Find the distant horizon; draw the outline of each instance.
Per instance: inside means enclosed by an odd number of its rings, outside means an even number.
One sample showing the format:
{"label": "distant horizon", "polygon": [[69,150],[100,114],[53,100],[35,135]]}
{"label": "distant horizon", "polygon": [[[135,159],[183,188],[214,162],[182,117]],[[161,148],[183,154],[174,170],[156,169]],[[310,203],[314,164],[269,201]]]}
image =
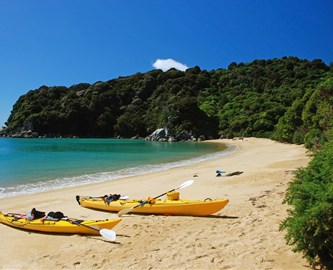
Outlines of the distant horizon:
{"label": "distant horizon", "polygon": [[310,61],[321,59],[328,67],[333,61],[333,38],[331,31],[333,24],[333,0],[303,0],[297,1],[275,0],[268,1],[260,0],[208,0],[168,0],[154,0],[72,1],[61,0],[57,1],[16,0],[0,2],[0,60],[0,88],[1,92],[0,107],[0,128],[7,121],[13,106],[20,96],[43,85],[68,87],[81,83],[93,83],[146,72],[159,68],[163,70],[173,67],[182,70],[196,66],[208,71],[227,67],[231,62],[242,63],[286,57],[294,57]]}

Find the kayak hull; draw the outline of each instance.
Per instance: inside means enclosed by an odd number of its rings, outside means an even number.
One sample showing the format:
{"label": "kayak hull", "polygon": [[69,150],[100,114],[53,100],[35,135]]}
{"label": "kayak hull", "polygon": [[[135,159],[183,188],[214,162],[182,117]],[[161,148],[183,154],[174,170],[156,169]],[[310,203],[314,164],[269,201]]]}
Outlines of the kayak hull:
{"label": "kayak hull", "polygon": [[[155,203],[147,203],[133,209],[129,213],[144,214],[167,215],[199,216],[208,216],[218,212],[224,208],[228,204],[229,200],[227,199],[220,199],[216,200],[208,200],[204,201],[200,200],[156,200]],[[139,200],[121,200],[113,201],[109,203],[105,203],[103,199],[94,197],[80,196],[79,201],[80,205],[87,208],[112,212],[118,212],[124,209],[134,207],[140,204],[142,202]]]}
{"label": "kayak hull", "polygon": [[[20,229],[31,231],[43,232],[48,233],[71,234],[80,234],[99,235],[99,230],[104,229],[110,229],[117,225],[121,220],[120,218],[112,220],[88,220],[66,219],[61,219],[57,221],[44,220],[41,218],[33,220],[28,220],[25,218],[20,218],[20,215],[14,214],[6,214],[0,213],[0,222],[9,226]],[[79,222],[79,224],[74,224]],[[88,228],[90,227],[95,229]]]}

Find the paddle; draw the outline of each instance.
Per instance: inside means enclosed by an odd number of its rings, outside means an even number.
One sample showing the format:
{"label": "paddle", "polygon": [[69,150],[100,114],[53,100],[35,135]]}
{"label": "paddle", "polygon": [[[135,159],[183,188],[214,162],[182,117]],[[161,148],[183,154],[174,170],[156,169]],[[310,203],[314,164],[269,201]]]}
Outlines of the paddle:
{"label": "paddle", "polygon": [[71,223],[76,225],[85,227],[99,232],[101,236],[102,236],[108,240],[111,241],[115,241],[116,237],[116,235],[115,231],[107,229],[102,229],[100,230],[90,226],[82,224],[82,223],[77,222],[77,220],[74,220],[67,218],[63,220],[65,220]]}
{"label": "paddle", "polygon": [[[176,190],[182,189],[190,185],[194,182],[193,180],[189,180],[185,182],[178,187],[164,193],[160,195],[153,198],[152,200],[154,200],[165,195],[170,192],[172,192]],[[135,206],[128,208],[122,210],[118,212],[118,215],[119,217],[130,212],[134,209],[150,202],[146,201],[144,201],[139,204]]]}

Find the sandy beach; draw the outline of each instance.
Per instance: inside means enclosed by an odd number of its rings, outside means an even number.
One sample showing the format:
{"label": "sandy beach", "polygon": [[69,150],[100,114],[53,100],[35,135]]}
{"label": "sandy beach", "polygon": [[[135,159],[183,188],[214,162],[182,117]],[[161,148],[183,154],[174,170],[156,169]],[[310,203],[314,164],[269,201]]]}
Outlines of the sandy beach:
{"label": "sandy beach", "polygon": [[[118,215],[110,213],[90,210],[79,206],[75,200],[76,195],[98,196],[112,193],[127,195],[131,198],[145,199],[149,196],[157,196],[180,185],[187,180],[193,179],[195,183],[179,192],[183,199],[227,198],[231,201],[223,210],[210,217],[204,217],[137,215],[130,214],[122,216],[122,220],[114,229],[118,235],[115,242],[106,241],[102,236],[56,235],[35,233],[19,230],[0,224],[2,245],[0,255],[0,269],[243,269],[310,269],[302,255],[293,253],[292,248],[285,243],[284,232],[279,232],[279,225],[286,216],[287,206],[282,203],[287,186],[297,168],[306,166],[310,159],[304,146],[278,143],[267,139],[245,138],[241,140],[216,140],[211,142],[237,145],[237,150],[223,157],[188,166],[172,169],[165,171],[61,190],[17,197],[0,199],[0,209],[4,212],[25,213],[34,207],[41,211],[61,211],[67,216],[82,219],[110,219]],[[222,169],[229,173],[241,170],[242,174],[226,177],[216,177],[215,169]]]}

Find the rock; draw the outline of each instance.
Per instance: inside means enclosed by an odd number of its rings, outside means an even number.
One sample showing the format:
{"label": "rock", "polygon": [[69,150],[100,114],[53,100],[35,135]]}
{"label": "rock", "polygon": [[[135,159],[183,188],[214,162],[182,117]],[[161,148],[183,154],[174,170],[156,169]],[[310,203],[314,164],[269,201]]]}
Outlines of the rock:
{"label": "rock", "polygon": [[161,128],[154,131],[154,132],[146,137],[145,140],[150,141],[160,141],[162,139],[166,139],[167,141],[168,131],[166,128]]}
{"label": "rock", "polygon": [[177,139],[182,141],[186,141],[190,140],[193,141],[192,135],[190,134],[186,131],[183,131],[178,134],[176,136]]}

